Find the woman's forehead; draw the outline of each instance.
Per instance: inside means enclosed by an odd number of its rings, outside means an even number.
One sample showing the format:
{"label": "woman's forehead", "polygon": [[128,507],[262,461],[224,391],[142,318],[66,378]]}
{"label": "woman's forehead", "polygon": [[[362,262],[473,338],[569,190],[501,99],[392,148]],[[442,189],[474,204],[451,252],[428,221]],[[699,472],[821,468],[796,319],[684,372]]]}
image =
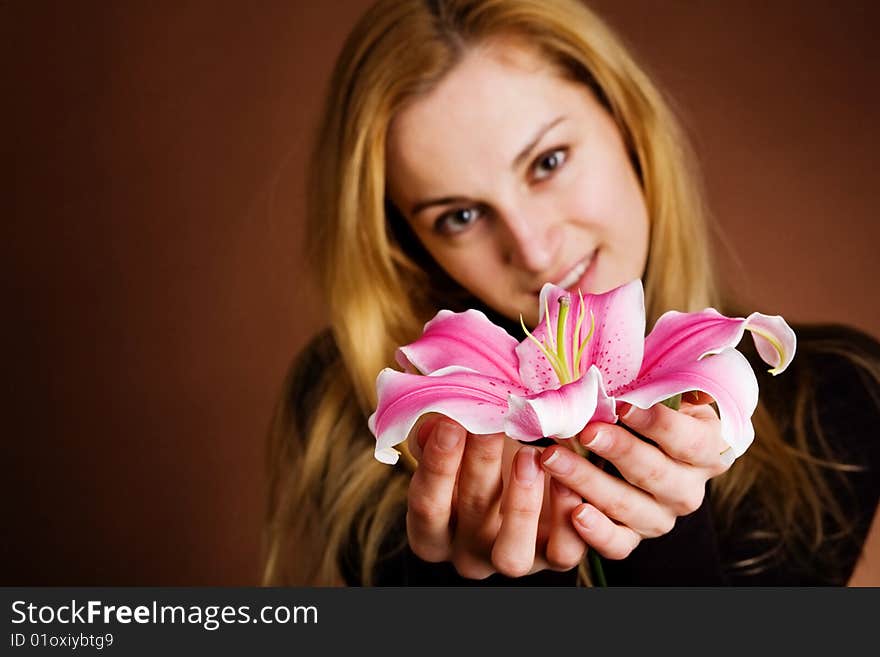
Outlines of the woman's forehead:
{"label": "woman's forehead", "polygon": [[407,188],[439,178],[450,182],[454,179],[477,180],[500,168],[508,169],[526,144],[540,128],[578,110],[588,92],[582,86],[564,79],[548,62],[533,50],[495,44],[469,51],[456,67],[430,91],[409,103],[393,120],[389,130],[387,148],[389,177],[405,177]]}

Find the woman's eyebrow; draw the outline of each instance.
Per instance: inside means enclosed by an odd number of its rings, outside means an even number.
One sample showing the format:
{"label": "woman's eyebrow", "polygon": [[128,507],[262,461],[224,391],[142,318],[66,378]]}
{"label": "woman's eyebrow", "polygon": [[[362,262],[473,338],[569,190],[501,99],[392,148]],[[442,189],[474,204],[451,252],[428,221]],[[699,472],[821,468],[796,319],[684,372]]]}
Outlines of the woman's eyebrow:
{"label": "woman's eyebrow", "polygon": [[531,153],[536,147],[548,131],[566,119],[567,117],[563,115],[552,120],[540,128],[533,138],[519,153],[514,159],[512,163],[512,168],[517,169],[521,164]]}
{"label": "woman's eyebrow", "polygon": [[[521,164],[532,152],[548,132],[557,125],[568,118],[563,115],[555,118],[544,125],[539,129],[532,139],[519,153],[514,159],[512,163],[512,169],[518,168]],[[453,196],[421,201],[413,205],[409,215],[413,217],[422,211],[430,207],[440,205],[449,205],[459,203],[464,203],[469,200],[465,197]]]}
{"label": "woman's eyebrow", "polygon": [[446,197],[422,201],[414,204],[409,215],[414,216],[429,207],[440,205],[449,205],[459,203],[464,203],[468,201],[468,199],[464,197],[452,197]]}

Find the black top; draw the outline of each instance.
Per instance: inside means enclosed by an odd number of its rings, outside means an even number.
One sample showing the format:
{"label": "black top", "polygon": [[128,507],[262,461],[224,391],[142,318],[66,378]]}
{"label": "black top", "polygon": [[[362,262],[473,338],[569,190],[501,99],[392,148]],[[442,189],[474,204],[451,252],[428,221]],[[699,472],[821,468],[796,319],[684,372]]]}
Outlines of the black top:
{"label": "black top", "polygon": [[[758,378],[761,399],[773,413],[787,438],[791,437],[795,386],[804,381],[811,386],[817,423],[831,454],[822,450],[818,432],[807,422],[811,452],[853,466],[842,472],[830,471],[826,479],[831,495],[846,512],[851,525],[846,532],[829,535],[817,549],[808,550],[806,559],[769,539],[746,538],[750,531],[762,528],[762,510],[753,493],[737,509],[733,531],[727,535],[716,529],[710,509],[709,487],[702,507],[692,514],[678,519],[673,530],[662,537],[644,540],[625,560],[602,560],[608,586],[703,586],[730,585],[745,586],[840,585],[847,583],[858,558],[880,498],[880,383],[842,353],[855,354],[858,360],[880,366],[880,344],[863,333],[841,326],[794,327],[798,337],[798,351],[790,368],[776,378],[767,374],[767,367],[757,356],[748,337],[738,346],[750,360]],[[405,516],[403,512],[383,551],[375,577],[375,585],[534,586],[576,585],[577,569],[562,573],[545,571],[521,578],[510,578],[497,574],[479,581],[465,579],[448,563],[424,563],[405,544]],[[332,340],[326,332],[313,341],[299,360],[294,402],[298,418],[307,418],[314,398],[310,393],[328,360],[336,356]],[[349,585],[359,585],[358,550],[353,541],[352,549],[340,562],[341,573]]]}

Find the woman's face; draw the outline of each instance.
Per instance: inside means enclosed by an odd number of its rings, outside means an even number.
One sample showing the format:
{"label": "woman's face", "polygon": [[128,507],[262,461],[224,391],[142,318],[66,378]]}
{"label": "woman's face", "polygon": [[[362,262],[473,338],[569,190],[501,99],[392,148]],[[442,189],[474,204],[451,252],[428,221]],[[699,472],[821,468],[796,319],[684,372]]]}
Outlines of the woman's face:
{"label": "woman's face", "polygon": [[587,87],[564,79],[535,53],[509,43],[474,49],[432,91],[407,105],[392,121],[387,146],[389,195],[430,254],[455,281],[492,308],[514,321],[520,316],[533,325],[538,321],[538,291],[548,281],[575,291],[600,293],[642,276],[647,260],[649,227],[644,197],[616,124]]}

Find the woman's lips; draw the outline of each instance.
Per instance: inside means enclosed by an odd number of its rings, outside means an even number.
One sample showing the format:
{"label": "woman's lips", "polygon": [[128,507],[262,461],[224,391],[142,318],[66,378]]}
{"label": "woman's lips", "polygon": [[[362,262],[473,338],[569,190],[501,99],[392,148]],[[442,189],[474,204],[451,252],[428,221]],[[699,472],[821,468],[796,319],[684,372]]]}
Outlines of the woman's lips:
{"label": "woman's lips", "polygon": [[577,283],[587,270],[590,264],[592,259],[588,259],[584,258],[568,271],[570,272],[566,276],[554,284],[559,287],[568,288]]}
{"label": "woman's lips", "polygon": [[579,292],[585,294],[598,291],[595,288],[595,279],[597,270],[598,258],[598,250],[593,252],[587,268],[578,280],[571,286],[565,288],[572,292]]}
{"label": "woman's lips", "polygon": [[[551,282],[556,286],[575,294],[579,291],[585,294],[591,290],[596,273],[599,252],[599,248],[595,248],[591,253],[574,264],[562,275],[557,277],[555,281],[550,280],[544,282]],[[539,297],[543,284],[538,288],[533,290],[530,295],[534,297]]]}
{"label": "woman's lips", "polygon": [[589,288],[589,284],[594,275],[596,269],[597,255],[598,250],[594,250],[592,253],[575,264],[564,276],[554,283],[556,286],[561,287],[571,292],[576,292],[579,290],[583,293],[587,292]]}

